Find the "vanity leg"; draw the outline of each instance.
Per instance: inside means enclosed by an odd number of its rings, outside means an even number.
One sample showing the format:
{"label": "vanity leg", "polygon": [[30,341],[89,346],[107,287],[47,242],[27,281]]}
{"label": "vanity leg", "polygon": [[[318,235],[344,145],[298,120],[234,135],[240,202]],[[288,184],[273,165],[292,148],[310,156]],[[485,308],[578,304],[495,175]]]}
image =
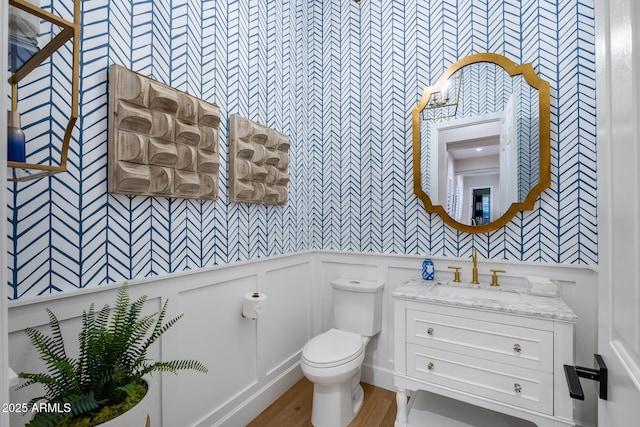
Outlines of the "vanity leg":
{"label": "vanity leg", "polygon": [[398,388],[396,393],[397,413],[395,422],[394,427],[407,427],[408,423],[407,410],[407,393],[405,389]]}

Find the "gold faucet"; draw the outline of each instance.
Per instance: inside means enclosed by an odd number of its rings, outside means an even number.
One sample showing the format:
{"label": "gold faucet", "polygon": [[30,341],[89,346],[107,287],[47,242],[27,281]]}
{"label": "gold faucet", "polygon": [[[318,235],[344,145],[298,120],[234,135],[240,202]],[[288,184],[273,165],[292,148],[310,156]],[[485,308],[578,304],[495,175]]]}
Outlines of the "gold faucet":
{"label": "gold faucet", "polygon": [[472,270],[472,279],[471,284],[479,284],[478,278],[477,257],[477,253],[475,249],[473,249],[472,252],[473,269]]}

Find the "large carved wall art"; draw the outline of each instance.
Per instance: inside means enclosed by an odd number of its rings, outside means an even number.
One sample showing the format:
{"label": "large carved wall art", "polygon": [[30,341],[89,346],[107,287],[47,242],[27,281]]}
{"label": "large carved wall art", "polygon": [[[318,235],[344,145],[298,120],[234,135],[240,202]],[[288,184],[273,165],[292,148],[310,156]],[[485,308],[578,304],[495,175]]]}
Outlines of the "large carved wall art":
{"label": "large carved wall art", "polygon": [[247,119],[236,115],[230,115],[229,141],[230,161],[230,201],[239,202],[282,205],[286,204],[288,196],[287,185],[289,181],[288,168],[289,161],[288,152],[290,145],[288,136]]}
{"label": "large carved wall art", "polygon": [[213,200],[218,198],[219,142],[220,108],[216,106],[120,66],[115,64],[110,67],[109,84],[109,191],[114,193]]}

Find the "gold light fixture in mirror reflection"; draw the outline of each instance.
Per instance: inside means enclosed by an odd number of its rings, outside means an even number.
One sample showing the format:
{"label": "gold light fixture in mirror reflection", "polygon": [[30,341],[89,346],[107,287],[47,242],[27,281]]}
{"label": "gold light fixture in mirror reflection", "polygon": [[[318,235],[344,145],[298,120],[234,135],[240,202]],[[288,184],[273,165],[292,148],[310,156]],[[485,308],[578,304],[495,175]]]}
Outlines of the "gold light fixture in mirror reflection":
{"label": "gold light fixture in mirror reflection", "polygon": [[[550,84],[536,74],[531,63],[518,65],[502,55],[491,53],[481,53],[468,56],[451,65],[433,85],[425,88],[419,101],[412,111],[414,192],[423,203],[427,212],[438,214],[446,224],[457,230],[472,233],[483,233],[493,231],[507,224],[520,211],[532,210],[538,197],[550,184]],[[479,183],[479,177],[493,181]],[[446,106],[445,111],[437,110]]]}

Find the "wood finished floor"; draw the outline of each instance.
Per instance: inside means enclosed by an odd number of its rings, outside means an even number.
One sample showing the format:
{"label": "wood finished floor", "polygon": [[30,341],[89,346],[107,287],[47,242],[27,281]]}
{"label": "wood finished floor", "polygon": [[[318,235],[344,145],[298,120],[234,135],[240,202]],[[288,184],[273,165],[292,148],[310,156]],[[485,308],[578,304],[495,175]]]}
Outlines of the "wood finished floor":
{"label": "wood finished floor", "polygon": [[[311,427],[311,413],[313,386],[305,377],[288,390],[251,422],[246,427]],[[362,408],[354,420],[350,423],[348,427],[393,427],[395,420],[396,410],[395,392],[376,387],[362,382],[364,393],[364,400]]]}

